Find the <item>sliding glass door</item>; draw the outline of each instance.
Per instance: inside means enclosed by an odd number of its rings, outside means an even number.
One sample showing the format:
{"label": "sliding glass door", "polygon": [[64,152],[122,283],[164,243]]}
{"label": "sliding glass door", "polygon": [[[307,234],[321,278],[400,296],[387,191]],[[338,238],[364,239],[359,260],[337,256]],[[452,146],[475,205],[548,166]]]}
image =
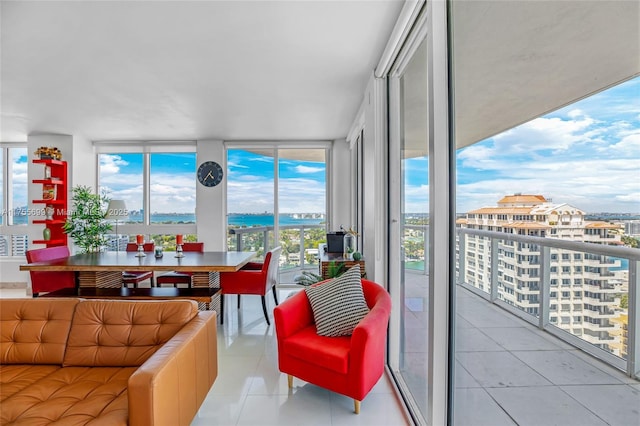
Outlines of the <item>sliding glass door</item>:
{"label": "sliding glass door", "polygon": [[428,417],[429,403],[428,391],[429,333],[429,313],[430,309],[428,264],[429,202],[430,187],[429,182],[428,98],[427,81],[427,43],[423,40],[417,47],[404,67],[396,69],[396,76],[391,80],[390,94],[397,103],[392,119],[392,129],[395,133],[391,147],[391,170],[395,177],[396,190],[390,189],[391,196],[396,195],[391,204],[393,218],[397,218],[392,249],[397,255],[390,254],[391,270],[396,272],[391,282],[396,284],[392,290],[399,292],[400,308],[399,329],[393,330],[399,351],[399,357],[393,366],[414,406],[424,418]]}
{"label": "sliding glass door", "polygon": [[326,159],[329,146],[324,143],[312,148],[298,148],[287,144],[268,147],[244,146],[239,144],[228,147],[227,219],[228,223],[228,249],[240,251],[256,251],[260,257],[276,246],[282,246],[279,284],[294,284],[294,277],[304,269],[317,270],[318,264],[317,256],[318,244],[325,240],[326,228]]}

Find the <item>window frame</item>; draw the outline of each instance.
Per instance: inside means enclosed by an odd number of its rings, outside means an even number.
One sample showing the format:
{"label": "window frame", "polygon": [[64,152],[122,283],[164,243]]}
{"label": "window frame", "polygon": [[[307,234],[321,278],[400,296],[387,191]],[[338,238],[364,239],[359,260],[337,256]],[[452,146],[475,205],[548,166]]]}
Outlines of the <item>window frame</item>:
{"label": "window frame", "polygon": [[[146,235],[197,234],[197,214],[195,209],[196,219],[195,223],[189,224],[154,224],[150,222],[150,192],[151,154],[194,153],[197,165],[197,145],[195,141],[94,141],[94,146],[96,166],[96,188],[100,188],[99,157],[103,154],[142,154],[143,162],[143,198],[142,202],[144,214],[142,223],[124,223],[118,225],[118,233],[131,235],[140,234]],[[196,180],[196,169],[192,178]]]}
{"label": "window frame", "polygon": [[[0,150],[2,153],[2,167],[1,171],[2,175],[2,196],[0,200],[0,205],[2,217],[2,223],[0,223],[0,235],[5,235],[9,238],[7,242],[7,256],[0,255],[0,258],[24,257],[24,254],[14,254],[11,239],[11,235],[21,234],[28,235],[28,222],[25,224],[14,224],[10,213],[13,209],[13,181],[12,177],[13,165],[10,154],[10,150],[18,148],[27,150],[28,157],[28,147],[26,142],[0,142]],[[28,241],[25,247],[25,252],[28,248]],[[27,203],[29,199],[27,192]]]}

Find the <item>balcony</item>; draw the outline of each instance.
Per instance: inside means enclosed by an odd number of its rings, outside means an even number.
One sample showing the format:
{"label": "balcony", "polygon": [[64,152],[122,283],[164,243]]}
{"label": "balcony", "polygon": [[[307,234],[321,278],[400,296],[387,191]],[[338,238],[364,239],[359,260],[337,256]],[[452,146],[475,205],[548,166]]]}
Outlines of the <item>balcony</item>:
{"label": "balcony", "polygon": [[[629,259],[629,271],[623,271],[627,277],[636,277],[640,260],[640,250],[523,236],[506,236],[500,233],[465,229],[458,232],[456,252],[458,256],[456,296],[454,425],[573,424],[637,424],[638,389],[640,385],[637,346],[629,347],[630,342],[637,342],[638,314],[633,307],[638,307],[637,279],[604,291],[599,286],[584,285],[595,293],[626,295],[629,299],[628,308],[612,307],[620,298],[597,303],[607,308],[604,314],[594,313],[598,319],[607,318],[612,322],[604,325],[590,323],[585,320],[591,313],[580,309],[564,313],[557,298],[550,298],[550,280],[561,276],[550,272],[552,254],[558,250],[588,253],[592,256],[612,256]],[[540,277],[528,294],[538,295],[538,299],[514,301],[512,296],[503,292],[503,267],[499,263],[508,246],[538,247],[534,254],[540,256]],[[426,319],[421,328],[415,325],[405,330],[405,377],[424,377],[420,363],[429,355],[422,351],[426,337],[415,330],[426,328]],[[474,258],[467,256],[464,247],[481,240],[490,248],[491,263],[485,272],[476,267],[476,275],[484,274],[486,278],[482,288],[472,286],[475,277],[467,276],[466,262]],[[415,303],[415,294],[425,294],[426,268],[416,271],[405,267],[405,293],[414,296],[404,299],[412,317],[417,315],[416,306],[428,306],[425,299],[420,305]],[[629,338],[624,340],[621,331],[624,326],[628,329]],[[565,324],[559,319],[561,315],[574,317]],[[572,297],[572,307],[577,302],[584,302],[583,297]],[[421,383],[412,381],[414,395]],[[556,310],[551,313],[551,304],[557,304]],[[612,321],[623,321],[622,325],[615,325]],[[422,315],[426,318],[428,313],[424,307]],[[611,286],[605,279],[602,286]]]}

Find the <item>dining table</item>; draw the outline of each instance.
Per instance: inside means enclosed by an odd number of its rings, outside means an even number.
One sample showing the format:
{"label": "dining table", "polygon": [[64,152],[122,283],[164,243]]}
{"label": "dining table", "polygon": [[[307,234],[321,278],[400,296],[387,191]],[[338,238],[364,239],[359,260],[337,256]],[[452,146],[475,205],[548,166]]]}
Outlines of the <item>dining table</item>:
{"label": "dining table", "polygon": [[[23,271],[72,271],[76,273],[76,288],[47,294],[47,296],[82,296],[108,295],[133,297],[145,294],[158,297],[165,295],[178,294],[177,290],[171,291],[162,291],[163,289],[136,289],[137,291],[123,287],[123,271],[186,272],[192,273],[191,293],[195,295],[201,293],[201,289],[208,289],[212,296],[220,287],[219,272],[234,272],[240,269],[256,256],[256,252],[216,251],[206,251],[204,252],[183,252],[181,257],[172,252],[164,252],[160,258],[151,253],[144,253],[144,257],[137,252],[114,252],[82,253],[55,260],[20,265],[19,269]],[[179,291],[183,296],[190,291]],[[101,289],[119,289],[116,292]]]}

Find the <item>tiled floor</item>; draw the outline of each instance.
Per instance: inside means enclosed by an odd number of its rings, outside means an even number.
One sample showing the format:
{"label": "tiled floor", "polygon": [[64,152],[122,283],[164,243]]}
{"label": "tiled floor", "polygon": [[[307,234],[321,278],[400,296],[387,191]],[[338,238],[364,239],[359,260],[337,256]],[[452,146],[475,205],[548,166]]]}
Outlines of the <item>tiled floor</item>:
{"label": "tiled floor", "polygon": [[[266,325],[258,296],[243,296],[241,311],[236,310],[235,296],[228,296],[225,323],[218,329],[219,376],[192,425],[217,425],[403,425],[408,424],[404,417],[402,408],[395,396],[389,379],[384,376],[362,403],[361,414],[353,414],[353,400],[296,379],[292,390],[288,389],[286,375],[279,373],[277,366],[277,349],[273,326]],[[289,292],[280,290],[279,299],[283,300]],[[270,297],[269,309],[273,307],[273,301]]]}
{"label": "tiled floor", "polygon": [[[228,296],[225,323],[218,326],[218,377],[192,424],[201,426],[230,425],[350,425],[384,426],[407,425],[402,407],[396,398],[390,380],[384,376],[362,403],[360,415],[353,414],[353,400],[296,379],[292,390],[288,389],[286,375],[279,373],[277,366],[277,348],[274,335],[273,317],[271,327],[265,323],[259,296],[243,296],[241,311],[236,310],[235,296]],[[25,297],[25,290],[1,289],[0,297]],[[290,291],[279,291],[279,300],[284,300]],[[269,296],[269,310],[273,309],[273,299]]]}
{"label": "tiled floor", "polygon": [[455,425],[491,426],[512,425],[602,425],[635,426],[640,425],[640,382],[630,378],[618,370],[586,354],[465,290],[458,287],[457,305],[456,358]]}

